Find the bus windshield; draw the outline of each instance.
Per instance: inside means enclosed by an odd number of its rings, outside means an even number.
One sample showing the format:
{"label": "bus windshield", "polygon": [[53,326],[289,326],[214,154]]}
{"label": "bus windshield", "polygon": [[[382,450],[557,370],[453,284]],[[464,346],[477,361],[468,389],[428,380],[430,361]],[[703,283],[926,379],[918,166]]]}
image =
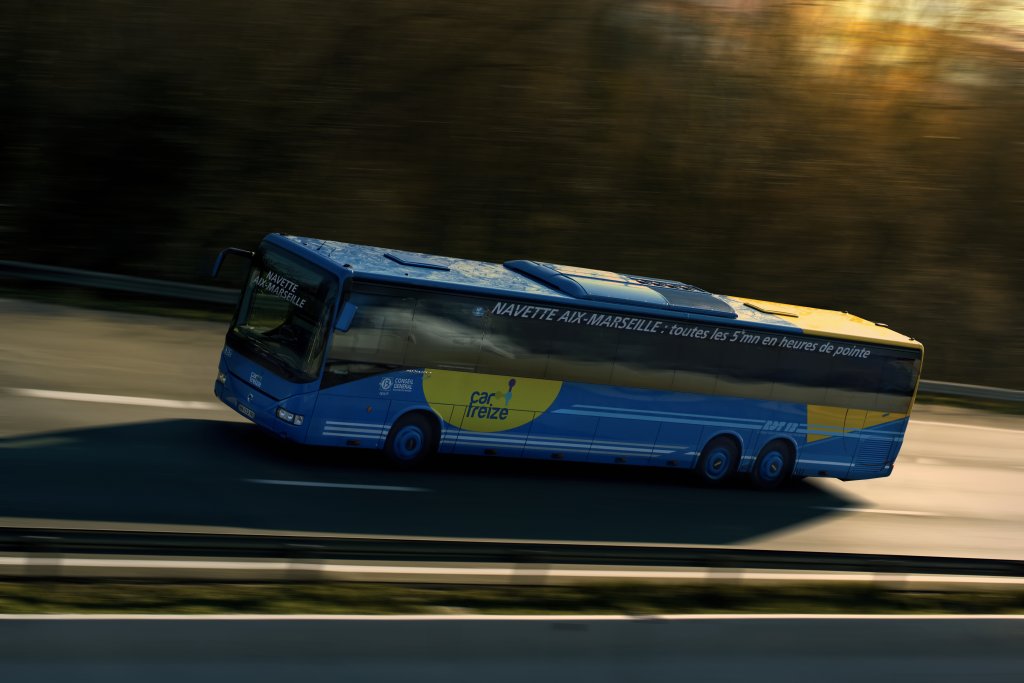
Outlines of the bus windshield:
{"label": "bus windshield", "polygon": [[319,375],[325,345],[337,300],[338,290],[337,279],[323,270],[272,245],[264,245],[255,256],[245,292],[240,302],[230,335],[235,345],[245,353],[261,361],[286,379],[297,382],[311,382]]}

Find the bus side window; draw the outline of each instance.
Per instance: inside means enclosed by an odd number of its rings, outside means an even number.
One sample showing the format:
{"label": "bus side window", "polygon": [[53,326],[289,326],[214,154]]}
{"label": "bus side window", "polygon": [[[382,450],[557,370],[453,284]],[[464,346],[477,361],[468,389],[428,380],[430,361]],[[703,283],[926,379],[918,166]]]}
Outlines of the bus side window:
{"label": "bus side window", "polygon": [[548,379],[571,381],[595,384],[609,384],[620,335],[617,330],[610,328],[595,328],[581,329],[568,325],[558,325],[552,336],[546,375]]}
{"label": "bus side window", "polygon": [[329,359],[337,360],[358,361],[395,365],[404,364],[415,302],[412,298],[356,292],[352,297],[352,301],[358,308],[348,332],[336,332],[333,336]]}
{"label": "bus side window", "polygon": [[412,323],[412,334],[406,357],[406,365],[413,367],[447,369],[471,372],[476,371],[488,308],[485,301],[467,297],[425,292],[419,296]]}
{"label": "bus side window", "polygon": [[549,340],[557,324],[530,320],[489,315],[487,327],[480,349],[478,371],[482,373],[504,375],[516,375],[535,378],[544,378],[548,362]]}
{"label": "bus side window", "polygon": [[913,358],[888,357],[884,359],[881,370],[881,382],[877,397],[876,410],[886,412],[907,413],[910,409],[910,402],[915,388],[920,360]]}
{"label": "bus side window", "polygon": [[673,380],[672,367],[676,350],[676,340],[666,336],[627,331],[621,333],[612,373],[611,383],[615,385],[635,387],[657,390],[672,390]]}
{"label": "bus side window", "polygon": [[[801,404],[826,405],[828,380],[831,370],[831,356],[815,351],[780,347],[777,367],[772,390],[772,400]],[[780,337],[780,345],[783,339],[798,343],[806,340],[796,337],[792,338]]]}
{"label": "bus side window", "polygon": [[880,359],[877,354],[868,358],[844,357],[832,357],[828,380],[828,388],[825,402],[829,405],[866,410],[874,410],[880,383]]}
{"label": "bus side window", "polygon": [[[718,395],[766,400],[770,399],[777,371],[779,349],[769,346],[763,346],[759,340],[755,342],[731,342],[720,368],[715,390]],[[749,335],[756,336],[760,339],[760,335]]]}
{"label": "bus side window", "polygon": [[675,348],[673,361],[670,367],[674,368],[672,389],[676,391],[706,394],[714,394],[723,353],[724,346],[721,342],[689,337],[671,337],[674,341]]}

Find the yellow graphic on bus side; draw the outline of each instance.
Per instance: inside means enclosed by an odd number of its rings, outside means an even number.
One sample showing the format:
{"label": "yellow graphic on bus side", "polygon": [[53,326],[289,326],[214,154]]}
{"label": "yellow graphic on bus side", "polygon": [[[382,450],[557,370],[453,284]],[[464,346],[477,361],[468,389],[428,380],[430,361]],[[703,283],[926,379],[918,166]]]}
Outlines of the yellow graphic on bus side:
{"label": "yellow graphic on bus side", "polygon": [[425,372],[423,380],[423,391],[428,404],[441,415],[447,414],[444,406],[454,406],[449,423],[466,430],[480,432],[495,432],[507,430],[527,424],[549,408],[558,396],[563,382],[498,375],[491,375],[432,369]]}
{"label": "yellow graphic on bus side", "polygon": [[907,417],[907,413],[901,413],[873,411],[826,406],[813,405],[807,404],[807,413],[808,443],[865,429],[896,421]]}

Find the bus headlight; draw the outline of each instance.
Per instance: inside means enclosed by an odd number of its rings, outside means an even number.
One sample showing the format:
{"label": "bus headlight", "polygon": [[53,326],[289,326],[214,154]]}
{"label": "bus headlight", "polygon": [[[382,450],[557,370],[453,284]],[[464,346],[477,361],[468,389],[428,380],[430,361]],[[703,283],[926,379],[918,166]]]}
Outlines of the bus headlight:
{"label": "bus headlight", "polygon": [[226,384],[226,376],[224,372],[220,371],[218,371],[217,376],[217,382],[222,385]]}
{"label": "bus headlight", "polygon": [[279,407],[276,411],[276,417],[284,421],[297,426],[301,426],[304,419],[302,415],[298,415],[286,410],[286,409]]}

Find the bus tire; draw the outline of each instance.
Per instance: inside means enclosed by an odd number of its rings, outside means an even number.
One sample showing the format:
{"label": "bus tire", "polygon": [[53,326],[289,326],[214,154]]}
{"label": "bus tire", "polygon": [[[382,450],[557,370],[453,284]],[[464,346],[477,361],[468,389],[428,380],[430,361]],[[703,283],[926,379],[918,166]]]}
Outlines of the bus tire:
{"label": "bus tire", "polygon": [[703,483],[714,486],[722,484],[734,474],[738,466],[740,457],[739,449],[734,439],[724,436],[720,436],[709,441],[702,451],[696,466],[697,475]]}
{"label": "bus tire", "polygon": [[750,473],[751,480],[755,488],[762,490],[770,490],[779,488],[790,478],[794,464],[793,446],[788,442],[783,440],[775,440],[765,445],[757,457]]}
{"label": "bus tire", "polygon": [[421,414],[413,413],[402,417],[392,426],[387,437],[384,450],[390,460],[397,465],[408,467],[420,465],[429,460],[436,450],[436,428],[429,418]]}

